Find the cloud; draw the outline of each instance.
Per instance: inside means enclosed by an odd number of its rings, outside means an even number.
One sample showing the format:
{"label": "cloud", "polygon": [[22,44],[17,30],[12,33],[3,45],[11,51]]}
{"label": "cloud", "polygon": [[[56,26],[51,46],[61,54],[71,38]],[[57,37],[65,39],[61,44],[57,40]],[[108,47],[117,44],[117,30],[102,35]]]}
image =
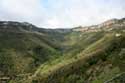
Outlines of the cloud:
{"label": "cloud", "polygon": [[52,28],[65,28],[77,26],[82,25],[84,26],[93,24],[97,24],[102,22],[108,19],[115,18],[120,18],[125,17],[125,1],[123,0],[84,0],[1,0],[0,3],[0,19],[3,20],[7,20],[22,21],[26,21],[34,24],[41,27]]}
{"label": "cloud", "polygon": [[47,17],[45,12],[44,7],[42,7],[41,3],[40,5],[40,0],[4,0],[0,1],[0,14],[1,12],[0,17],[0,19],[4,20],[8,20],[21,21],[27,21],[32,23],[38,25],[42,22],[45,22],[45,20]]}

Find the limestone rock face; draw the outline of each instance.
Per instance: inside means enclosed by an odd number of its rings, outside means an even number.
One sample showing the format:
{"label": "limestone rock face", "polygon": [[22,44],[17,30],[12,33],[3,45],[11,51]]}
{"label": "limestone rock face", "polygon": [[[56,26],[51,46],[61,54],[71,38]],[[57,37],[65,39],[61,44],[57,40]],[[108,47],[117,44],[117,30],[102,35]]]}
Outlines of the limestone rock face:
{"label": "limestone rock face", "polygon": [[88,32],[95,32],[104,30],[105,31],[110,31],[114,29],[122,29],[120,28],[125,29],[125,18],[121,18],[123,19],[113,19],[109,20],[97,25],[95,25],[83,27],[82,26],[74,28],[73,31],[77,31]]}

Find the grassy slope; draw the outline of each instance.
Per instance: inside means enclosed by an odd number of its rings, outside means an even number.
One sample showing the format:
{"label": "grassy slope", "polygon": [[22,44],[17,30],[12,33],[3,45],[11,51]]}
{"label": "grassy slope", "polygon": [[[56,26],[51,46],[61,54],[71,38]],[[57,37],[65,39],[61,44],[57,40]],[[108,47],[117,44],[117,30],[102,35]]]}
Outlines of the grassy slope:
{"label": "grassy slope", "polygon": [[56,50],[56,46],[51,42],[47,39],[46,34],[42,35],[44,34],[29,33],[11,32],[2,32],[1,30],[0,35],[0,66],[0,71],[3,73],[0,73],[0,75],[5,76],[10,75],[8,76],[12,76],[24,73],[30,73],[34,71],[38,66],[50,58],[52,57],[49,57],[53,55],[55,56],[59,54],[61,54]]}
{"label": "grassy slope", "polygon": [[[11,80],[10,83],[22,83],[75,83],[101,83],[124,71],[125,70],[124,66],[124,62],[125,58],[124,55],[125,49],[124,51],[125,44],[124,46],[125,34],[121,32],[115,30],[110,32],[100,31],[102,32],[92,32],[88,33],[76,32],[67,32],[65,33],[49,31],[44,31],[40,29],[39,28],[39,32],[35,31],[31,31],[23,30],[21,27],[21,32],[16,30],[18,28],[15,28],[15,31],[10,30],[6,31],[1,31],[0,34],[0,42],[1,40],[0,47],[0,75],[5,76],[9,75],[9,77],[15,78]],[[123,35],[119,37],[114,36],[116,33],[120,33]]]}
{"label": "grassy slope", "polygon": [[[96,39],[99,39],[97,40],[91,44],[88,45],[86,49],[81,52],[76,55],[78,56],[73,56],[72,58],[68,56],[68,59],[67,56],[64,56],[58,59],[47,63],[42,65],[38,70],[31,78],[37,79],[32,82],[45,83],[71,83],[69,82],[76,83],[90,82],[97,83],[101,83],[106,80],[109,79],[116,74],[124,71],[124,66],[120,66],[123,65],[124,65],[124,57],[123,60],[119,60],[123,63],[117,64],[115,64],[115,59],[116,59],[120,58],[116,56],[119,55],[124,48],[125,47],[124,42],[125,38],[125,34],[123,33],[122,32],[122,36],[118,38],[114,35],[117,33],[113,32],[110,32],[112,33],[107,33],[103,36]],[[111,74],[109,77],[108,74],[109,72]],[[110,64],[111,66],[113,68],[110,68]],[[102,74],[106,72],[107,74]],[[97,32],[97,36],[98,38],[98,34]],[[98,68],[96,71],[96,67]],[[104,76],[105,75],[106,75],[108,76]],[[109,64],[109,68],[108,66]],[[122,55],[123,57],[123,54]]]}

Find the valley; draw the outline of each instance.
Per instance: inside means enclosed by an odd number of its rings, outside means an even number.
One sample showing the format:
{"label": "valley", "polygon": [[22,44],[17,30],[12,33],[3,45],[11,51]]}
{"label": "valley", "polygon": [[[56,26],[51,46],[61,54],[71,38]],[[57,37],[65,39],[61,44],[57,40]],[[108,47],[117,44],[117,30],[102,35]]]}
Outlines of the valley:
{"label": "valley", "polygon": [[[84,27],[81,26],[79,27],[68,29],[46,29],[37,27],[31,24],[25,22],[23,23],[19,22],[5,21],[1,21],[0,24],[0,77],[1,77],[0,81],[4,83],[3,81],[5,81],[5,83],[120,83],[125,82],[125,74],[124,76],[125,68],[125,18],[121,19],[112,19],[101,24]],[[115,82],[115,77],[118,76],[118,78],[116,78],[118,82]],[[113,78],[112,82],[108,82]]]}

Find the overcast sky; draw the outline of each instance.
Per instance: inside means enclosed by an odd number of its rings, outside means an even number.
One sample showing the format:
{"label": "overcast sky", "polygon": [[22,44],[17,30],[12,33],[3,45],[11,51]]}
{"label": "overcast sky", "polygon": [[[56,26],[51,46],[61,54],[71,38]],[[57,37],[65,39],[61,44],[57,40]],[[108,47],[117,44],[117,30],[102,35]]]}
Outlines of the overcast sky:
{"label": "overcast sky", "polygon": [[125,17],[125,0],[0,0],[0,20],[18,21],[23,22],[23,21],[32,23],[37,26],[47,28],[66,28],[73,27],[81,25],[84,26],[101,23],[102,22],[112,18],[121,18]]}

